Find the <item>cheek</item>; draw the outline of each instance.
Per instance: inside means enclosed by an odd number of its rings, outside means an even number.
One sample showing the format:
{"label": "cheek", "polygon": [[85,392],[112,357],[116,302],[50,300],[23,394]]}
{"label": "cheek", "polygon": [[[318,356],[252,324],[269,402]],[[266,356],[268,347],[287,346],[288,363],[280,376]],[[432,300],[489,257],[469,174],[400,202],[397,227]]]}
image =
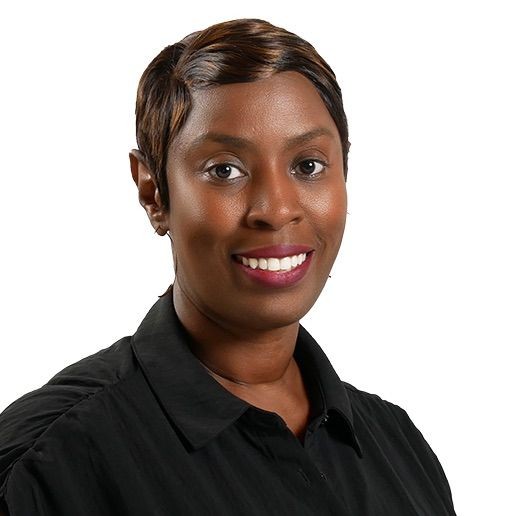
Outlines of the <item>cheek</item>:
{"label": "cheek", "polygon": [[170,210],[169,221],[174,240],[177,246],[184,244],[185,248],[194,249],[200,251],[215,250],[226,241],[226,237],[234,233],[240,216],[240,209],[235,200],[224,196],[205,188],[196,188],[183,185],[176,185],[174,193],[170,195]]}
{"label": "cheek", "polygon": [[344,180],[343,182],[337,181],[330,187],[322,188],[313,194],[314,196],[309,204],[311,206],[312,220],[316,223],[318,232],[325,240],[340,243],[345,226],[347,209],[347,193]]}

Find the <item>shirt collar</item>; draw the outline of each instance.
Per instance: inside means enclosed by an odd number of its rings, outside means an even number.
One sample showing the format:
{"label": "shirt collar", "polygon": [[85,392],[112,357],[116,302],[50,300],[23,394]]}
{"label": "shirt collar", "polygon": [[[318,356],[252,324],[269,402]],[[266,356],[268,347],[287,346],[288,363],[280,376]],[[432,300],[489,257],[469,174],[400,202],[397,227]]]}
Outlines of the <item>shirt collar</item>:
{"label": "shirt collar", "polygon": [[[191,338],[177,316],[173,303],[171,289],[151,307],[132,338],[131,344],[136,357],[153,392],[169,417],[194,449],[200,448],[240,417],[251,405],[228,391],[209,374],[198,359],[191,351]],[[304,377],[308,375],[319,384],[324,413],[333,410],[345,428],[342,436],[348,438],[358,455],[362,458],[362,451],[354,430],[352,410],[347,391],[322,349],[304,327],[300,324],[294,355]]]}

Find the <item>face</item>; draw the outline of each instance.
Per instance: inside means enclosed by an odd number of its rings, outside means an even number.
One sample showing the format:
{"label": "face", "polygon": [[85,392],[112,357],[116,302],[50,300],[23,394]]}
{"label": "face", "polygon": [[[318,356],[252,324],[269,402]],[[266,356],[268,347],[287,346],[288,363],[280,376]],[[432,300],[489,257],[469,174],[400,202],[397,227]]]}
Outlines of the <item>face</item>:
{"label": "face", "polygon": [[[299,321],[314,304],[325,284],[341,244],[346,220],[347,197],[343,169],[343,155],[338,130],[314,86],[301,74],[289,71],[278,73],[266,79],[254,82],[223,85],[194,92],[193,107],[185,125],[169,149],[167,171],[170,207],[166,219],[172,238],[176,272],[174,288],[202,313],[228,327],[263,329],[277,328]],[[303,248],[307,256],[301,266],[282,257],[303,254]],[[253,249],[284,245],[300,245],[299,249],[281,247],[259,251],[252,262]],[[285,270],[273,271],[279,266]]]}

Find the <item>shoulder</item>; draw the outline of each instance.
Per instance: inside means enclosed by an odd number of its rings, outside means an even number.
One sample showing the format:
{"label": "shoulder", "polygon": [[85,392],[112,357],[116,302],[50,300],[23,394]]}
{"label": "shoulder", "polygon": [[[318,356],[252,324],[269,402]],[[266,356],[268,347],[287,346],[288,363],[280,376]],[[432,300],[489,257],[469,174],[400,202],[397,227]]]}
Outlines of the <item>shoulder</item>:
{"label": "shoulder", "polygon": [[341,382],[347,392],[354,412],[367,419],[373,420],[379,418],[393,418],[402,424],[408,416],[405,410],[398,405],[382,398],[379,395],[361,390],[346,382]]}
{"label": "shoulder", "polygon": [[378,395],[361,390],[346,382],[342,383],[348,394],[352,409],[354,419],[358,425],[366,425],[372,432],[378,431],[385,435],[386,438],[391,437],[398,439],[401,433],[414,444],[423,445],[427,452],[429,448],[421,433],[414,424],[405,409],[390,401],[383,399]]}
{"label": "shoulder", "polygon": [[110,346],[80,360],[68,366],[55,375],[43,386],[24,395],[9,405],[0,415],[0,499],[8,476],[15,463],[43,437],[66,414],[74,410],[77,406],[92,402],[99,393],[116,384],[135,369],[130,345],[131,337],[124,337]]}
{"label": "shoulder", "polygon": [[441,492],[449,507],[453,506],[452,497],[447,478],[438,458],[421,432],[412,420],[405,409],[396,404],[386,400],[377,395],[360,390],[348,383],[342,382],[348,394],[352,410],[354,427],[362,443],[367,443],[373,455],[378,453],[390,457],[395,457],[397,463],[405,463],[414,475],[419,471],[421,475],[430,479],[436,490]]}

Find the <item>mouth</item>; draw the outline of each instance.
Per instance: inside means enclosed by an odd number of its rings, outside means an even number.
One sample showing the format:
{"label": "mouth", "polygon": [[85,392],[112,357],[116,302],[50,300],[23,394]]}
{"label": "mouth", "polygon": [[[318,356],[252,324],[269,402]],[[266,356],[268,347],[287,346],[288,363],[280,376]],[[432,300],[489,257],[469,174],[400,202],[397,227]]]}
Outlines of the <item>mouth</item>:
{"label": "mouth", "polygon": [[274,272],[279,274],[291,271],[301,266],[314,251],[312,251],[286,256],[281,258],[275,257],[266,257],[266,256],[257,258],[253,257],[248,257],[240,255],[232,255],[233,260],[241,264],[245,267],[255,270],[258,269],[264,271]]}
{"label": "mouth", "polygon": [[267,287],[278,288],[283,288],[292,286],[300,282],[306,275],[310,267],[314,253],[314,250],[296,255],[285,256],[280,258],[276,257],[261,257],[257,258],[238,255],[232,255],[232,259],[239,271],[249,280],[254,284]]}

